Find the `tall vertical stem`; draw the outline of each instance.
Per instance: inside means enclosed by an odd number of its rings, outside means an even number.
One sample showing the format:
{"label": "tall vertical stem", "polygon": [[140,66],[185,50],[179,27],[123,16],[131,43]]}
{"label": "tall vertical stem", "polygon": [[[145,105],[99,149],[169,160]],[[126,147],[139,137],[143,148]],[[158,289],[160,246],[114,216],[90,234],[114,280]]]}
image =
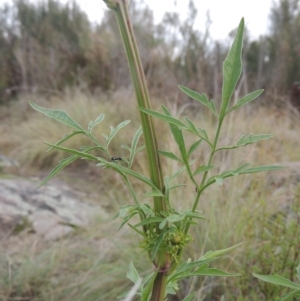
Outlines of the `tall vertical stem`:
{"label": "tall vertical stem", "polygon": [[[118,23],[126,54],[132,78],[138,105],[141,108],[151,109],[150,104],[150,100],[145,77],[138,49],[130,19],[128,13],[128,0],[104,0],[108,7],[114,10]],[[156,134],[151,116],[139,111],[144,137],[150,176],[151,179],[158,189],[163,192],[164,188],[164,184],[160,159],[158,153],[158,148]],[[154,301],[163,301],[164,299],[167,282],[167,276],[165,276],[163,272],[159,272],[154,282],[151,300]],[[154,261],[155,266],[161,271],[166,271],[170,266],[170,256],[165,252],[159,251]],[[162,197],[154,197],[154,211],[157,213],[167,210],[167,204]]]}

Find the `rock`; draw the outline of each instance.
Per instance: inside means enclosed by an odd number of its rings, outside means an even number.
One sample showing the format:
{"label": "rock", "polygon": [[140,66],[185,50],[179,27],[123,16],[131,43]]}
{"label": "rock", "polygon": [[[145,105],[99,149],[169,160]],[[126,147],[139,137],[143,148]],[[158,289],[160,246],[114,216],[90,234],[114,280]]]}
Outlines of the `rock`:
{"label": "rock", "polygon": [[43,236],[46,240],[53,239],[57,239],[71,232],[77,227],[82,227],[87,226],[91,218],[96,212],[105,212],[99,207],[82,200],[87,196],[73,190],[68,186],[62,183],[48,184],[36,190],[39,182],[22,179],[0,179],[0,235],[9,235],[13,233],[17,233],[30,226],[32,231]]}

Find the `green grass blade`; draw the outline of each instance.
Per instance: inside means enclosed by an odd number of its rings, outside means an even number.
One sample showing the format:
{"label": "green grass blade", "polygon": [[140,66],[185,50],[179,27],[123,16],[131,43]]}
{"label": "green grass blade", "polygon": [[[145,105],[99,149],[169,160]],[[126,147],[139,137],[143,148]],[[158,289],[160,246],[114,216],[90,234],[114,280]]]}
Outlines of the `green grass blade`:
{"label": "green grass blade", "polygon": [[242,47],[244,27],[244,19],[243,17],[237,30],[236,36],[226,59],[223,64],[223,76],[222,97],[222,101],[220,115],[221,119],[224,116],[229,103],[241,74],[242,68]]}
{"label": "green grass blade", "polygon": [[40,107],[31,101],[29,103],[33,109],[42,113],[47,116],[60,122],[74,129],[85,133],[85,130],[74,120],[64,111],[60,110],[54,110]]}
{"label": "green grass blade", "polygon": [[192,293],[185,297],[182,301],[190,301],[194,298],[195,294],[195,292]]}
{"label": "green grass blade", "polygon": [[292,291],[284,295],[279,299],[276,301],[284,301],[291,300],[291,301],[294,300],[290,298],[296,295],[294,294],[298,294],[296,293],[300,291]]}

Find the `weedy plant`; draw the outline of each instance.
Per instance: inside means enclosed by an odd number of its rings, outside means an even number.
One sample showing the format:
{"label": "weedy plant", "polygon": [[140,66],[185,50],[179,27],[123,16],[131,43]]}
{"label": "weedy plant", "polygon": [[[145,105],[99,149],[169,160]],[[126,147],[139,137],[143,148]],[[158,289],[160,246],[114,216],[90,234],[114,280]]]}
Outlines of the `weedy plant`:
{"label": "weedy plant", "polygon": [[[205,94],[200,94],[185,87],[179,86],[183,93],[207,107],[215,116],[217,126],[214,137],[209,137],[205,129],[200,128],[191,120],[187,117],[182,121],[172,116],[168,108],[162,105],[162,112],[152,111],[145,78],[138,50],[127,9],[129,0],[104,0],[108,7],[114,11],[118,22],[126,53],[136,94],[141,122],[141,126],[136,132],[130,145],[121,145],[124,149],[128,150],[128,158],[113,156],[110,152],[110,144],[120,130],[128,124],[129,120],[124,121],[115,127],[110,126],[110,134],[102,134],[105,141],[100,141],[93,133],[94,127],[101,123],[105,117],[103,113],[88,125],[87,129],[79,124],[63,111],[43,108],[31,102],[34,109],[72,128],[73,132],[65,136],[55,144],[45,143],[50,146],[50,150],[58,149],[72,155],[62,160],[40,184],[43,185],[61,170],[78,159],[87,159],[93,161],[101,168],[111,169],[120,174],[127,186],[133,202],[121,207],[119,211],[113,218],[122,218],[121,228],[126,224],[142,238],[140,246],[147,254],[154,267],[154,271],[142,279],[131,262],[127,277],[134,282],[136,288],[134,292],[142,301],[162,301],[166,299],[168,294],[175,294],[178,289],[178,282],[186,277],[197,276],[237,276],[209,266],[212,261],[220,257],[237,246],[222,250],[208,252],[194,261],[190,260],[182,262],[183,248],[194,239],[189,233],[190,226],[197,225],[197,220],[205,219],[198,207],[203,191],[215,183],[221,185],[226,178],[238,175],[266,171],[279,170],[281,166],[261,166],[251,167],[248,163],[220,173],[220,167],[214,166],[214,157],[216,153],[234,149],[271,138],[273,134],[243,135],[234,145],[226,146],[219,146],[218,142],[225,117],[229,114],[255,99],[264,91],[259,89],[237,100],[234,104],[230,103],[237,83],[241,75],[242,65],[241,57],[244,26],[244,19],[240,23],[233,44],[223,65],[223,81],[221,106],[218,111],[213,100],[209,100]],[[172,200],[172,189],[178,189],[185,184],[176,184],[175,179],[183,172],[187,173],[188,177],[195,187],[195,196],[192,207],[177,211]],[[154,126],[153,117],[157,118],[167,123],[179,150],[178,155],[168,150],[159,150],[157,140],[157,130]],[[92,145],[82,147],[77,150],[63,147],[63,143],[76,135],[84,135],[91,140]],[[132,168],[136,154],[145,149],[149,170],[149,176],[140,173]],[[179,161],[182,166],[179,170],[169,176],[164,175],[160,156],[164,156],[171,160]],[[192,159],[202,144],[207,144],[209,148],[208,161],[204,164]],[[143,196],[138,195],[132,183],[133,179],[140,181],[148,187],[149,191],[145,192]],[[194,143],[187,148],[184,132],[190,132],[194,137]],[[139,146],[139,140],[142,134],[144,138],[145,146]],[[143,202],[145,197],[153,199],[153,204]],[[184,301],[193,300],[193,293],[185,297]],[[135,224],[133,216],[138,216],[141,220]],[[129,292],[120,297],[129,296],[133,292]]]}
{"label": "weedy plant", "polygon": [[[276,274],[274,275],[262,275],[254,273],[252,275],[263,281],[269,283],[283,287],[290,289],[290,291],[282,296],[278,301],[293,300],[295,296],[296,300],[300,300],[300,285],[291,281],[288,279],[280,276]],[[300,265],[299,265],[296,270],[297,271],[297,275],[296,275],[299,281],[300,281]]]}

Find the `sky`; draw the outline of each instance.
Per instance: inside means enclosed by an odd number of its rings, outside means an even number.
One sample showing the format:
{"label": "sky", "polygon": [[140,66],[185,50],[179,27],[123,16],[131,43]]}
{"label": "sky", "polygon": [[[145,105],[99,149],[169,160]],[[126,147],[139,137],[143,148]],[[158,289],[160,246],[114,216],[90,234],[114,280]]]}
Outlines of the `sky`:
{"label": "sky", "polygon": [[[250,32],[250,37],[256,38],[263,34],[267,33],[268,27],[268,17],[271,5],[274,0],[194,0],[195,3],[198,9],[198,14],[195,27],[204,32],[206,19],[206,12],[209,10],[212,23],[210,29],[210,33],[213,39],[225,39],[231,30],[237,27],[241,18],[244,17],[246,25]],[[173,11],[180,12],[182,19],[185,19],[189,1],[187,0],[143,0],[145,4],[147,4],[154,13],[155,22],[158,23],[162,18],[166,11]],[[82,9],[87,13],[92,22],[100,22],[104,12],[107,8],[105,4],[102,0],[77,0]],[[0,4],[6,2],[10,2],[13,0],[0,0]],[[65,3],[71,0],[57,0],[64,3]],[[40,1],[38,0],[30,0],[33,1]]]}
{"label": "sky", "polygon": [[[268,18],[271,5],[274,0],[193,0],[198,9],[198,14],[195,27],[203,31],[205,30],[206,12],[209,10],[212,23],[210,29],[211,36],[215,39],[225,39],[231,30],[237,27],[242,17],[244,17],[246,25],[250,32],[251,37],[256,38],[268,31]],[[155,21],[158,23],[162,18],[166,11],[173,11],[180,12],[183,20],[186,15],[189,1],[187,0],[144,0],[144,3],[146,3],[154,13]],[[105,4],[100,0],[78,0],[81,6],[88,14],[92,21],[99,21],[101,18],[102,12],[107,9]]]}

